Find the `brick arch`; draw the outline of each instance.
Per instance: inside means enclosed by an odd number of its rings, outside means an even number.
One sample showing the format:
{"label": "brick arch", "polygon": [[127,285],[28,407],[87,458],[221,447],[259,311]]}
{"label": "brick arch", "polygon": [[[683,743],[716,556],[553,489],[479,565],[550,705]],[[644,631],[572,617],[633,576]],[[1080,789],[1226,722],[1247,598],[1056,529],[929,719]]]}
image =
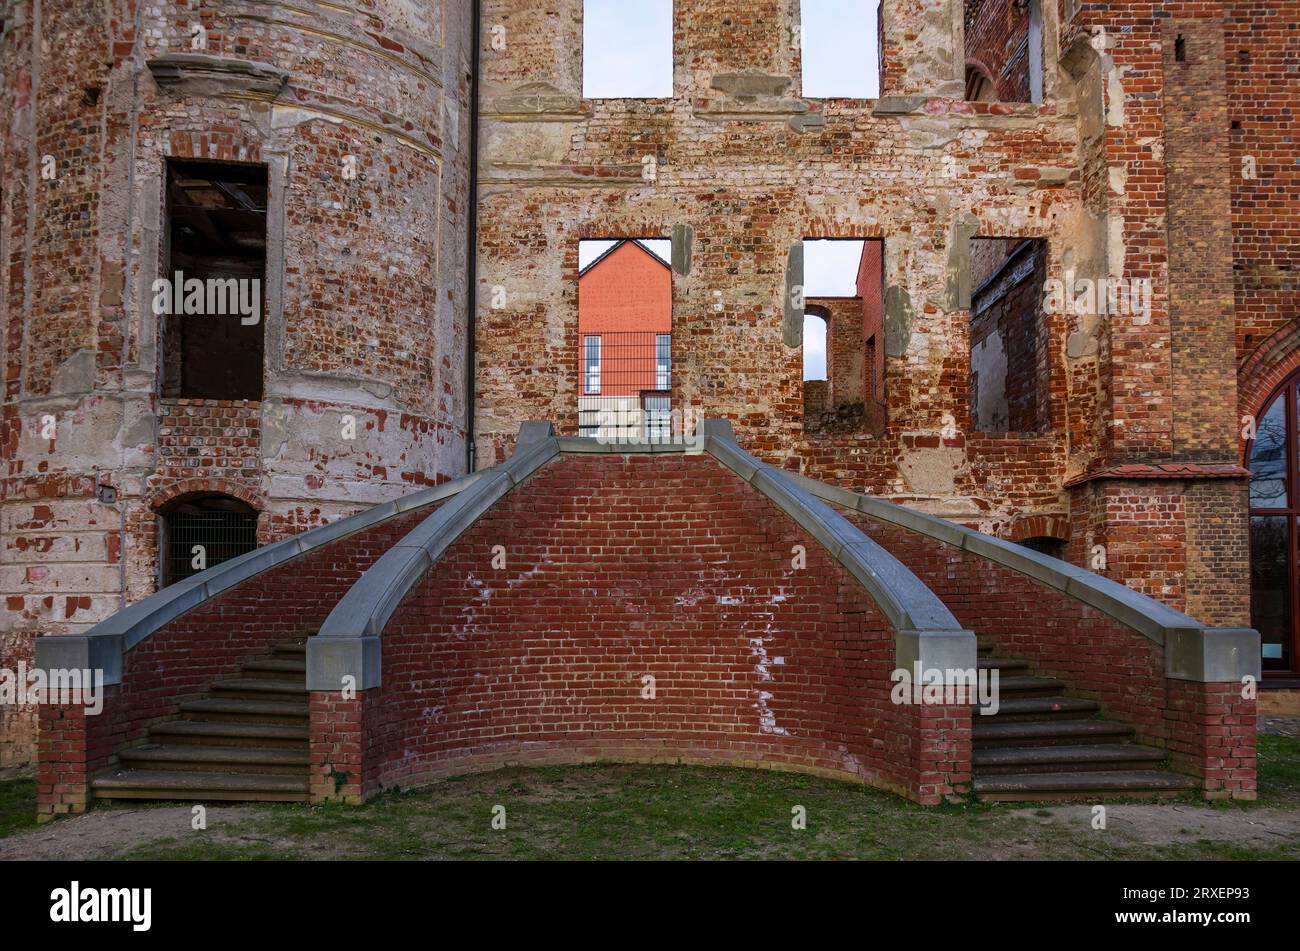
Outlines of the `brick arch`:
{"label": "brick arch", "polygon": [[998,101],[997,81],[993,71],[977,58],[968,56],[965,61],[963,80],[966,86],[966,95],[970,94],[970,76],[973,71],[977,73],[989,84],[989,88],[993,91],[994,99],[991,101]]}
{"label": "brick arch", "polygon": [[[1266,338],[1240,365],[1237,377],[1239,417],[1258,415],[1285,381],[1300,369],[1300,321],[1291,321]],[[1239,452],[1243,465],[1247,462],[1246,454],[1249,446],[1239,430]]]}
{"label": "brick arch", "polygon": [[1036,537],[1047,537],[1067,541],[1070,536],[1069,520],[1066,516],[1057,514],[1040,514],[1019,518],[1013,523],[1007,536],[1009,540],[1019,542]]}
{"label": "brick arch", "polygon": [[223,480],[209,480],[193,478],[179,481],[160,488],[147,495],[145,501],[150,510],[158,514],[170,504],[186,496],[219,494],[238,499],[251,507],[261,517],[267,504],[261,494],[247,487]]}
{"label": "brick arch", "polygon": [[245,164],[262,163],[262,149],[266,138],[259,134],[250,134],[244,124],[240,123],[216,132],[205,127],[202,131],[184,125],[175,127],[171,139],[171,150],[165,158],[214,162],[235,162]]}
{"label": "brick arch", "polygon": [[868,222],[844,221],[836,217],[813,216],[808,219],[802,229],[802,233],[806,240],[883,240],[885,236],[881,226],[876,222]]}

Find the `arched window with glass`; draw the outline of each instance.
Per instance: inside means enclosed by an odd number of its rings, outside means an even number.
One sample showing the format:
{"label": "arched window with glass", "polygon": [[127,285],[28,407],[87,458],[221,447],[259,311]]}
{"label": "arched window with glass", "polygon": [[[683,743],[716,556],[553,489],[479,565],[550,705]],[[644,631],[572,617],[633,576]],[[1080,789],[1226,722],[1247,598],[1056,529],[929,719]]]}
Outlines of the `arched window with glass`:
{"label": "arched window with glass", "polygon": [[1289,378],[1276,392],[1256,420],[1256,433],[1248,452],[1250,474],[1251,603],[1252,625],[1261,633],[1262,667],[1266,676],[1294,677],[1300,673],[1297,667],[1300,595],[1300,565],[1296,556],[1300,532],[1300,440],[1297,429],[1300,424],[1300,373]]}

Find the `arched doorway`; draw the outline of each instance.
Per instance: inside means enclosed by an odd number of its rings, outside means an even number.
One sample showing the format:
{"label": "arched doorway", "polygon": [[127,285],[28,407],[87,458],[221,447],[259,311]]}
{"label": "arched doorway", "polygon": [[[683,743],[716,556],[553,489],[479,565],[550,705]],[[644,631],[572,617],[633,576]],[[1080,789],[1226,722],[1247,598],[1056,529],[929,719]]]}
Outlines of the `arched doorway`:
{"label": "arched doorway", "polygon": [[160,511],[162,544],[160,555],[162,586],[170,585],[230,559],[256,549],[257,512],[250,506],[234,497],[212,493],[187,496],[172,502]]}
{"label": "arched doorway", "polygon": [[1293,374],[1274,392],[1257,418],[1255,437],[1247,449],[1250,472],[1251,602],[1252,624],[1261,634],[1262,666],[1266,676],[1294,676],[1300,672],[1300,646],[1297,642],[1300,635],[1300,564],[1297,557],[1300,532],[1300,414],[1300,373]]}

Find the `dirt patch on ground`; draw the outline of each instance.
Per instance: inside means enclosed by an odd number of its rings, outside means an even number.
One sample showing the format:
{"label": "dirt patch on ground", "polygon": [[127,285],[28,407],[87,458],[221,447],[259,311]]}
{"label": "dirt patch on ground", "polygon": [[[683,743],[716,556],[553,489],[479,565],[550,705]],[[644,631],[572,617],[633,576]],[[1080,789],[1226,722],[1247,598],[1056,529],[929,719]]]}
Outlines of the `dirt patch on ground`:
{"label": "dirt patch on ground", "polygon": [[1107,805],[1105,830],[1093,830],[1093,814],[1091,805],[1075,805],[1017,810],[1008,817],[1045,826],[1060,826],[1071,832],[1117,833],[1134,845],[1167,846],[1174,843],[1203,841],[1220,842],[1238,847],[1270,849],[1300,841],[1300,813],[1273,809],[1250,809],[1218,808],[1188,804],[1134,805]]}
{"label": "dirt patch on ground", "polygon": [[1292,717],[1268,715],[1261,715],[1258,719],[1258,732],[1263,735],[1271,735],[1293,737],[1300,737],[1300,718]]}
{"label": "dirt patch on ground", "polygon": [[[123,807],[95,809],[83,815],[59,819],[36,830],[0,839],[0,860],[107,860],[152,841],[183,836],[192,831],[193,812],[190,806],[172,807]],[[206,817],[210,826],[216,823],[234,823],[247,817],[251,810],[243,807],[208,807]]]}

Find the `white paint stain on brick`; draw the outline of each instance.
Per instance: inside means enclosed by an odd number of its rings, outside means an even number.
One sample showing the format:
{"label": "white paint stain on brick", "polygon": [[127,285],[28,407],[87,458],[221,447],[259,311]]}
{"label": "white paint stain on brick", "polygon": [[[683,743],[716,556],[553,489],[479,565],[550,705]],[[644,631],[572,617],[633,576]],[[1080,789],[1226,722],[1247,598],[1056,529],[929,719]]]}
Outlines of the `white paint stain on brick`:
{"label": "white paint stain on brick", "polygon": [[[755,705],[759,715],[759,725],[761,732],[774,735],[785,736],[791,735],[786,729],[777,725],[776,716],[768,703],[775,697],[770,691],[760,690]],[[784,664],[784,658],[777,658],[775,662],[770,661],[766,649],[766,643],[771,640],[770,623],[764,636],[754,637],[749,640],[751,654],[757,659],[756,668],[760,681],[771,682],[773,678],[768,664],[772,663]]]}

